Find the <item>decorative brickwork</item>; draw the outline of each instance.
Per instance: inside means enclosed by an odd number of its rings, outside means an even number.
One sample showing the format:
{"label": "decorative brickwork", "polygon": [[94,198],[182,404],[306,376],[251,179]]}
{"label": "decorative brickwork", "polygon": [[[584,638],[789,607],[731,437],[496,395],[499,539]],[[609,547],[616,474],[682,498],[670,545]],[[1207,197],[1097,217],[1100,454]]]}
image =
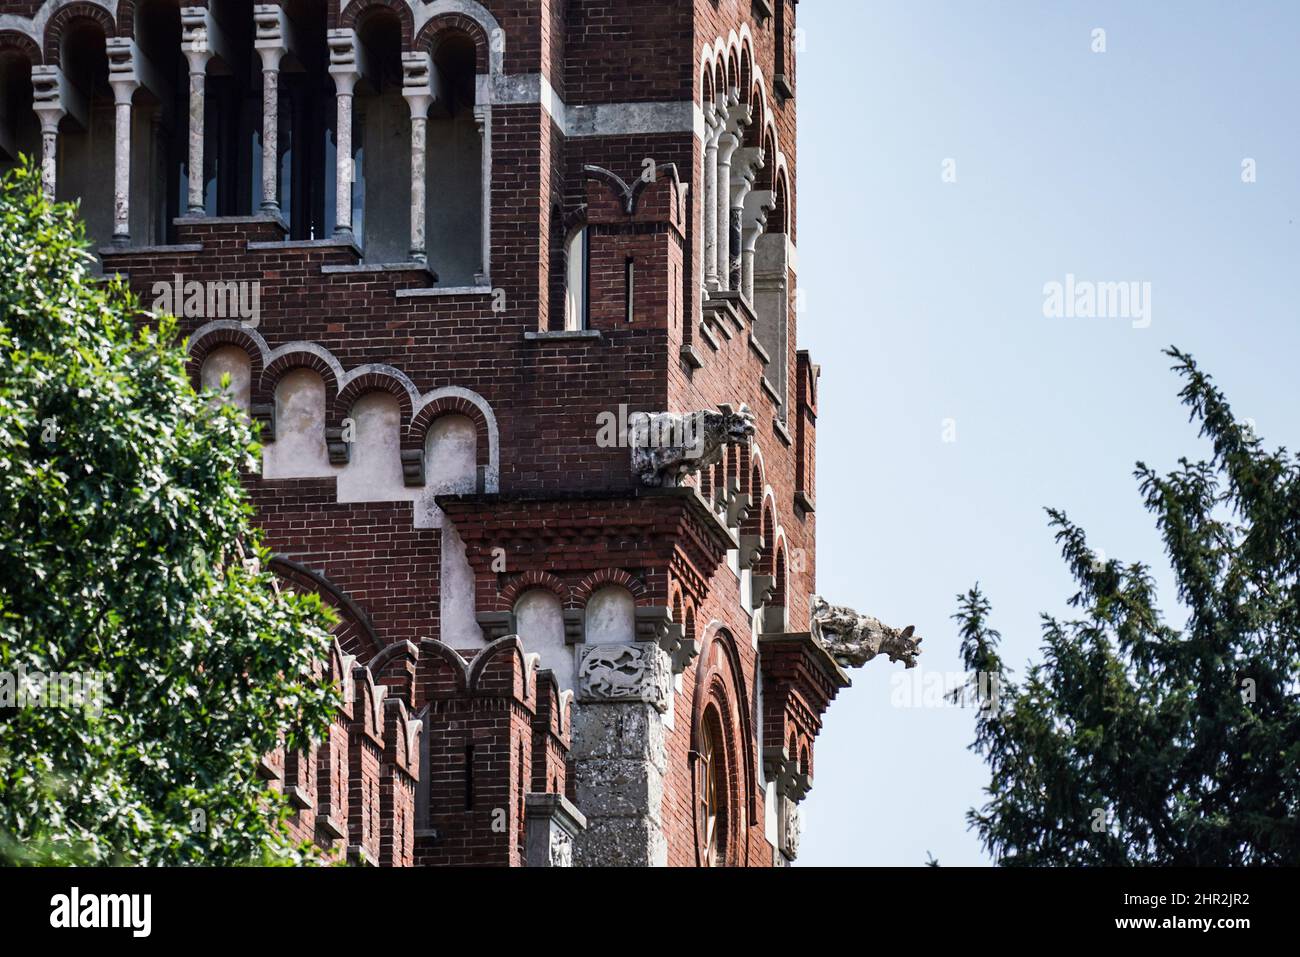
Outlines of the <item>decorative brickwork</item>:
{"label": "decorative brickwork", "polygon": [[[138,38],[119,64],[153,94],[117,101],[119,120],[134,112],[180,127],[122,123],[115,163],[132,163],[131,190],[196,156],[225,156],[133,199],[113,221],[115,246],[98,234],[101,269],[123,274],[148,308],[160,287],[257,284],[257,315],[181,309],[196,385],[219,386],[262,425],[263,465],[245,484],[287,586],[317,591],[339,614],[335,651],[323,664],[345,700],[328,738],[311,751],[267,756],[263,772],[298,808],[290,828],[337,858],[371,865],[783,864],[796,852],[798,775],[811,779],[811,750],[821,715],[844,675],[808,644],[805,628],[814,578],[817,365],[797,348],[794,3],[333,0],[324,7],[298,4],[261,59],[251,50],[252,26],[188,15],[208,45],[178,54],[156,38],[181,34],[178,11],[154,4],[142,16],[171,18],[140,32],[127,2],[0,0],[27,28],[5,30],[0,49],[57,64],[66,30]],[[745,426],[665,488],[647,488],[634,470],[627,424],[637,413],[718,413]],[[269,113],[235,135],[204,126],[221,113],[221,87],[204,76],[249,77],[245,95]],[[276,96],[263,97],[282,57],[280,164],[266,166],[259,145]],[[87,97],[106,107],[103,90],[67,90],[52,78],[48,116]],[[55,151],[86,149],[70,118],[45,138]],[[402,99],[403,69],[428,53],[433,69]],[[147,75],[146,62],[171,64],[167,83]]]}

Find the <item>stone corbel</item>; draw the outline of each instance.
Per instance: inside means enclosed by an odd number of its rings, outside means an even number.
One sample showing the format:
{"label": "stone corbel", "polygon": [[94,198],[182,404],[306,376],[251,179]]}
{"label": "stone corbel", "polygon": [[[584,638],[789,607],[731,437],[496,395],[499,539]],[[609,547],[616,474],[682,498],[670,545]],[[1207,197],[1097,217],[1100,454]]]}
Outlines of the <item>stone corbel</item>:
{"label": "stone corbel", "polygon": [[331,465],[340,466],[348,464],[350,460],[350,453],[351,443],[343,439],[344,428],[340,426],[327,426],[325,430],[325,436],[328,458]]}
{"label": "stone corbel", "polygon": [[726,521],[729,528],[739,528],[747,518],[752,508],[752,496],[746,492],[737,491],[729,498],[727,510]]}
{"label": "stone corbel", "polygon": [[751,610],[757,612],[761,607],[769,602],[775,593],[775,578],[770,575],[755,574],[751,578],[751,593],[750,598]]}
{"label": "stone corbel", "polygon": [[260,423],[261,427],[258,437],[259,442],[264,444],[274,442],[276,437],[275,426],[275,404],[271,403],[254,403],[250,405],[250,418],[254,421]]}
{"label": "stone corbel", "polygon": [[639,607],[635,609],[635,633],[638,641],[652,641],[670,657],[673,675],[682,674],[698,654],[698,642],[686,637],[683,626],[671,620],[669,608]]}
{"label": "stone corbel", "polygon": [[796,756],[789,755],[784,746],[770,746],[763,749],[764,776],[767,780],[775,782],[777,793],[797,803],[804,799],[812,786],[812,777],[801,770]]}
{"label": "stone corbel", "polygon": [[760,560],[765,544],[762,534],[740,534],[739,539],[739,565],[741,569],[751,569]]}
{"label": "stone corbel", "polygon": [[415,449],[401,449],[400,458],[403,471],[404,485],[408,487],[422,487],[425,483],[425,457],[423,448]]}
{"label": "stone corbel", "polygon": [[476,616],[476,620],[482,631],[486,641],[491,642],[507,635],[516,633],[515,617],[511,611],[498,611],[496,612],[479,612]]}

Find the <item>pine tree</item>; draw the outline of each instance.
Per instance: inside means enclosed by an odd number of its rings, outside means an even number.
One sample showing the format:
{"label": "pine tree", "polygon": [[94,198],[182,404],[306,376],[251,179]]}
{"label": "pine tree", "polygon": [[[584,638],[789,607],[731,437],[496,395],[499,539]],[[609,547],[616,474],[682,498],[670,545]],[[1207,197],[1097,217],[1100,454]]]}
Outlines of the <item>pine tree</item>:
{"label": "pine tree", "polygon": [[985,806],[966,815],[988,853],[1002,865],[1197,865],[1294,864],[1300,861],[1300,458],[1283,449],[1268,451],[1251,426],[1235,420],[1225,396],[1185,352],[1167,349],[1184,384],[1180,397],[1214,451],[1209,461],[1179,460],[1178,468],[1163,476],[1139,461],[1134,472],[1147,510],[1155,517],[1188,619],[1180,629],[1163,621],[1149,565],[1098,560],[1082,531],[1060,511],[1049,508],[1050,524],[1079,589],[1069,602],[1080,614],[1070,621],[1043,614],[1042,660],[1014,683],[998,651],[1000,635],[987,624],[991,606],[977,585],[959,599],[961,653],[967,670],[996,678],[998,705],[979,712],[972,749],[984,757],[991,773]]}

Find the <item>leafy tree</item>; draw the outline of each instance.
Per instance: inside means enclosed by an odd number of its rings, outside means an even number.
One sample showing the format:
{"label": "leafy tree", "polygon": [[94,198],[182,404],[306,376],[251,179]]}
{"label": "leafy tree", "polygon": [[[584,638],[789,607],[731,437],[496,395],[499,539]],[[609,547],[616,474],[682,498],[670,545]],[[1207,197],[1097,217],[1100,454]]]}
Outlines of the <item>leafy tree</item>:
{"label": "leafy tree", "polygon": [[1029,668],[1021,684],[1012,681],[998,652],[1000,635],[988,626],[989,603],[977,585],[958,600],[962,656],[968,670],[993,677],[999,700],[978,714],[973,750],[985,757],[991,772],[987,804],[966,816],[988,852],[1003,865],[1213,865],[1297,863],[1300,851],[1300,456],[1266,449],[1251,427],[1235,420],[1223,394],[1187,353],[1169,349],[1184,386],[1180,396],[1214,450],[1210,461],[1179,460],[1179,468],[1162,476],[1139,461],[1135,473],[1147,510],[1155,516],[1188,618],[1180,630],[1163,622],[1148,565],[1098,560],[1080,529],[1060,511],[1049,509],[1050,524],[1080,590],[1069,600],[1081,616],[1068,622],[1043,614],[1043,662]]}
{"label": "leafy tree", "polygon": [[[318,670],[328,647],[328,612],[316,597],[280,593],[273,586],[239,476],[255,464],[258,447],[243,416],[191,388],[173,317],[156,317],[156,328],[143,324],[140,305],[119,280],[101,284],[89,271],[91,260],[75,206],[46,202],[35,169],[26,163],[0,182],[0,700],[0,799],[0,861],[11,863],[226,863],[301,859],[306,850],[289,847],[280,827],[285,805],[255,774],[259,758],[283,742],[296,747],[324,730],[337,700]],[[84,683],[80,707],[50,707],[51,674],[105,680],[101,702]]]}

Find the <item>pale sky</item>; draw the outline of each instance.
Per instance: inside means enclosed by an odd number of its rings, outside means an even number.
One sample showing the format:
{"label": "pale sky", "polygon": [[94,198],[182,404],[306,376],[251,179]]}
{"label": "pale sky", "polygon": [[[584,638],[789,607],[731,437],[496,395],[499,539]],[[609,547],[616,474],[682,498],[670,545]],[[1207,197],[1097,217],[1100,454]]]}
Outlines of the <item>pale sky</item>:
{"label": "pale sky", "polygon": [[[1018,671],[1039,652],[1039,611],[1065,614],[1073,588],[1041,509],[1061,506],[1109,558],[1153,563],[1168,609],[1173,590],[1152,519],[1143,509],[1131,471],[1139,458],[1162,471],[1207,452],[1176,398],[1180,385],[1161,349],[1172,343],[1192,352],[1269,444],[1300,448],[1297,281],[1300,277],[1300,4],[1293,2],[972,2],[968,0],[809,0],[798,6],[805,48],[798,67],[800,343],[822,367],[818,432],[818,590],[829,599],[924,635],[920,672],[958,670],[955,596],[979,580],[990,598],[1006,658]],[[945,866],[988,863],[963,815],[983,799],[987,768],[970,751],[971,711],[890,705],[902,667],[878,659],[851,673],[855,684],[832,703],[817,745],[815,784],[805,803],[801,864],[922,865],[929,851]],[[1150,283],[1150,325],[1119,318],[1045,318],[1044,285],[1077,281]],[[1243,160],[1253,160],[1256,182],[1243,183]],[[1097,28],[1105,30],[1105,52],[1092,52]],[[942,181],[945,159],[957,180]]]}

